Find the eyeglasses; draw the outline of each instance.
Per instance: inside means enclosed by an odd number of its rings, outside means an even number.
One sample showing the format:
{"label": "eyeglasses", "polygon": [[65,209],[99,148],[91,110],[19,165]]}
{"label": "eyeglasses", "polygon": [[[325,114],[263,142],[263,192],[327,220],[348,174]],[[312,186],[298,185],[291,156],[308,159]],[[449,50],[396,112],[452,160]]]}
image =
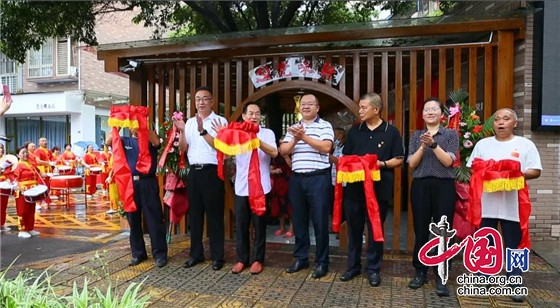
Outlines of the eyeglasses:
{"label": "eyeglasses", "polygon": [[428,112],[437,113],[439,111],[440,111],[442,110],[438,107],[434,107],[432,108],[424,108],[423,111],[425,113],[430,113]]}
{"label": "eyeglasses", "polygon": [[195,97],[195,102],[197,102],[197,103],[202,101],[206,103],[210,102],[210,100],[211,102],[213,98],[211,97],[201,97],[203,98],[198,97],[196,99]]}

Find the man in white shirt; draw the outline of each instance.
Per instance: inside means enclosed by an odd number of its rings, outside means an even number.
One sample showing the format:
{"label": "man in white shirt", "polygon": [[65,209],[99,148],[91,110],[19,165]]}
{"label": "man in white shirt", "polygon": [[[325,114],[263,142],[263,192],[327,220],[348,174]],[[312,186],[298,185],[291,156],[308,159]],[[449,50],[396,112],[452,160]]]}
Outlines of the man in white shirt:
{"label": "man in white shirt", "polygon": [[331,179],[331,166],[329,162],[329,155],[333,146],[334,132],[331,124],[318,116],[319,102],[316,96],[312,94],[304,94],[301,98],[301,111],[303,118],[300,122],[290,127],[280,147],[280,151],[283,156],[292,154],[292,166],[293,174],[290,178],[288,196],[289,201],[292,206],[292,217],[295,234],[294,262],[286,269],[286,273],[294,273],[309,267],[309,250],[310,246],[309,229],[309,221],[310,217],[313,224],[316,242],[316,267],[312,277],[316,279],[323,277],[328,273],[329,253],[329,209],[332,205],[332,197],[327,193],[332,190]]}
{"label": "man in white shirt", "polygon": [[[540,176],[542,168],[539,152],[533,142],[526,138],[514,135],[513,130],[517,125],[517,114],[509,108],[503,108],[495,112],[493,125],[495,136],[485,138],[477,142],[467,163],[468,168],[473,164],[474,159],[492,160],[499,161],[505,159],[519,161],[525,180],[534,179]],[[519,207],[518,191],[499,191],[490,193],[482,192],[480,228],[487,227],[497,229],[499,222],[502,230],[502,234],[506,248],[517,249],[522,240],[522,234]],[[521,268],[514,267],[511,272],[507,272],[507,276],[521,276]],[[523,296],[512,296],[512,301],[523,302]]]}
{"label": "man in white shirt", "polygon": [[[250,199],[249,186],[253,183],[249,177],[249,173],[256,173],[256,170],[250,170],[255,165],[251,165],[252,152],[237,155],[235,159],[236,166],[235,183],[235,206],[236,228],[236,249],[237,261],[232,269],[232,273],[237,274],[241,272],[251,263],[250,273],[254,275],[258,274],[262,272],[265,254],[266,230],[267,225],[268,213],[255,213],[252,208]],[[256,136],[259,140],[260,146],[256,153],[258,156],[258,164],[260,171],[259,178],[262,189],[262,191],[267,197],[265,202],[268,203],[268,195],[271,190],[270,171],[271,158],[277,157],[278,153],[276,145],[275,136],[272,130],[266,128],[260,127]],[[253,102],[249,102],[243,107],[242,117],[243,121],[251,123],[258,126],[261,120],[261,110],[259,105]],[[250,259],[250,226],[252,220],[255,231],[252,254]]]}
{"label": "man in white shirt", "polygon": [[212,108],[214,104],[212,92],[209,87],[199,87],[195,92],[194,98],[197,111],[196,116],[187,120],[186,124],[180,120],[173,120],[174,124],[180,133],[179,142],[180,151],[186,151],[189,163],[188,185],[187,186],[189,202],[189,220],[191,235],[190,257],[183,267],[188,268],[204,261],[204,249],[202,241],[204,222],[204,214],[206,213],[209,233],[210,251],[213,270],[220,270],[224,264],[224,184],[217,174],[217,154],[213,144],[217,133],[213,127],[217,125],[227,125],[227,120],[213,112]]}

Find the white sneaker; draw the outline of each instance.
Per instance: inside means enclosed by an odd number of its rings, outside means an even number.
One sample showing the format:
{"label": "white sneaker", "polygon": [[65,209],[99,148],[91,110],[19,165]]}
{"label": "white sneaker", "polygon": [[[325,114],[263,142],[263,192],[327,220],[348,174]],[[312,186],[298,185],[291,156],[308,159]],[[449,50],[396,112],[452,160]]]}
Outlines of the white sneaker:
{"label": "white sneaker", "polygon": [[111,209],[107,211],[106,210],[106,214],[113,214],[117,213],[117,211],[112,209]]}
{"label": "white sneaker", "polygon": [[40,235],[40,232],[33,230],[32,230],[28,232],[31,236],[36,236]]}
{"label": "white sneaker", "polygon": [[0,226],[0,233],[7,233],[12,229],[4,225],[2,226]]}
{"label": "white sneaker", "polygon": [[20,231],[18,235],[19,238],[31,238],[31,234],[28,232],[24,231]]}

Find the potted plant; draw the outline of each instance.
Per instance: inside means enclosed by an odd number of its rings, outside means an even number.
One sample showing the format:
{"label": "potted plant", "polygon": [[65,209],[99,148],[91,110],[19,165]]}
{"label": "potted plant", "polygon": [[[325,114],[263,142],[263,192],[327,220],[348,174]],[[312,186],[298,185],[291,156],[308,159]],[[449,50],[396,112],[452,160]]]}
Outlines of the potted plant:
{"label": "potted plant", "polygon": [[446,117],[442,118],[442,124],[448,128],[455,129],[459,136],[459,148],[454,165],[456,173],[456,189],[458,198],[456,202],[455,213],[453,220],[453,228],[457,230],[457,237],[462,238],[474,232],[474,227],[466,219],[468,204],[469,184],[471,176],[471,170],[466,165],[476,143],[483,138],[493,134],[493,116],[482,123],[480,118],[476,113],[476,109],[469,105],[468,99],[469,93],[463,89],[458,89],[449,93],[449,97],[452,103],[446,110]]}

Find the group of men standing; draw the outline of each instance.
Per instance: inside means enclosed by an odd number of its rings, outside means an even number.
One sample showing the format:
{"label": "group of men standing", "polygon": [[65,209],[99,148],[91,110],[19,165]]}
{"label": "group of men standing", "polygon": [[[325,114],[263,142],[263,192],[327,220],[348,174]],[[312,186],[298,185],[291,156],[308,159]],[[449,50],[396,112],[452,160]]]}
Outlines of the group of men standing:
{"label": "group of men standing", "polygon": [[[334,143],[334,132],[331,124],[317,116],[321,106],[316,95],[308,93],[301,96],[300,109],[302,120],[288,128],[286,135],[277,150],[273,131],[260,127],[261,110],[258,104],[250,102],[243,106],[242,120],[257,127],[259,173],[249,173],[249,165],[253,163],[253,153],[236,155],[235,205],[237,261],[231,270],[235,275],[250,266],[250,274],[259,274],[264,268],[267,211],[256,211],[254,205],[255,199],[250,187],[251,177],[260,177],[259,191],[266,195],[271,189],[269,166],[271,159],[279,155],[291,158],[293,174],[289,184],[288,199],[292,207],[292,217],[295,236],[294,261],[285,271],[291,274],[309,267],[310,234],[309,220],[313,226],[316,245],[315,268],[311,277],[319,279],[329,272],[329,213],[334,200],[327,192],[332,191],[331,165],[329,159]],[[360,122],[348,131],[342,152],[342,156],[375,157],[375,169],[380,175],[373,184],[373,191],[359,182],[346,184],[343,191],[343,209],[348,228],[348,249],[347,270],[340,275],[340,280],[348,281],[362,273],[361,259],[364,224],[367,228],[366,267],[369,285],[376,287],[381,284],[381,267],[384,250],[383,227],[393,195],[394,169],[402,165],[405,158],[403,141],[398,129],[382,119],[383,103],[379,94],[367,93],[360,96],[359,111]],[[230,128],[226,119],[213,112],[213,96],[210,87],[201,87],[196,90],[194,97],[197,114],[185,122],[174,118],[173,123],[179,133],[179,149],[187,153],[190,166],[188,177],[189,219],[191,236],[190,257],[182,267],[190,268],[205,260],[202,240],[205,214],[207,218],[212,269],[219,270],[224,266],[224,183],[218,172],[220,162],[217,155],[215,141],[221,130]],[[451,169],[457,149],[457,135],[446,137],[447,131],[439,125],[445,107],[436,99],[428,99],[425,104],[423,113],[427,128],[414,134],[410,141],[417,146],[408,156],[412,169],[423,168],[423,163],[440,163],[444,169]],[[516,116],[514,110],[503,109],[496,111],[494,123],[497,141],[512,139]],[[527,179],[538,177],[541,167],[536,148],[532,144],[530,157],[534,163],[529,165],[522,163]],[[159,205],[152,214],[157,217],[157,230],[152,237],[152,244],[165,242]],[[420,287],[427,281],[425,269],[416,264],[417,275],[410,285],[411,289]],[[145,250],[140,249],[141,256],[135,255],[133,246],[133,259],[130,265],[136,265],[145,258]],[[418,246],[423,244],[419,233],[429,232],[423,227],[415,225]],[[252,220],[255,233],[253,250],[250,254],[250,224]],[[449,292],[438,279],[438,296],[448,296]],[[376,210],[373,217],[369,205],[373,193],[376,200]],[[415,170],[416,177],[428,181],[434,175],[420,176]],[[518,239],[505,241],[512,247],[517,245]],[[482,199],[482,207],[489,206],[488,199]],[[413,215],[422,211],[418,202]],[[472,155],[477,155],[481,151],[478,145]],[[454,207],[453,201],[448,204],[436,206]],[[517,158],[523,160],[526,153],[521,153]],[[161,253],[160,259],[167,259],[166,253]],[[155,262],[159,267],[167,262]],[[493,157],[482,155],[485,160]]]}

